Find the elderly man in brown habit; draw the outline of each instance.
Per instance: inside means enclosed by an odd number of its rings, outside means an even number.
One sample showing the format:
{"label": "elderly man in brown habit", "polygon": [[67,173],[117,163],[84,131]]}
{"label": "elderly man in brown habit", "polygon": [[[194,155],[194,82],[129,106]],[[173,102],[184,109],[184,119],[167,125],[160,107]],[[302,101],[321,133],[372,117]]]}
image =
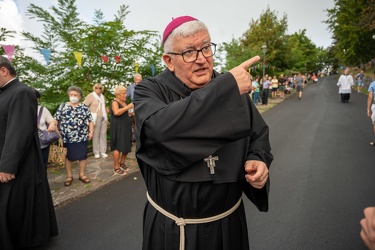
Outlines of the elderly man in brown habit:
{"label": "elderly man in brown habit", "polygon": [[157,250],[166,249],[244,250],[249,249],[248,236],[244,206],[241,198],[243,193],[262,211],[268,211],[268,196],[269,184],[268,169],[273,158],[269,141],[269,129],[247,94],[251,91],[251,82],[248,70],[251,65],[259,60],[258,56],[252,58],[223,75],[213,70],[213,58],[216,48],[204,23],[190,16],[182,16],[170,21],[163,34],[164,60],[167,67],[160,75],[141,81],[135,88],[134,100],[136,119],[137,157],[148,191],[147,195],[148,201],[144,214],[143,249]]}

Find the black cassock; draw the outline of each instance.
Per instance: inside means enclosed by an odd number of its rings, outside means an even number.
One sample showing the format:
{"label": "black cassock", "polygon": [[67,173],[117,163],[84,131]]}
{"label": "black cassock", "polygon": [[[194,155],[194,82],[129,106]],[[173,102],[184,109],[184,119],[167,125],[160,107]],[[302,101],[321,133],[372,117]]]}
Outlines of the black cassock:
{"label": "black cassock", "polygon": [[1,89],[0,96],[0,172],[13,173],[17,178],[7,183],[0,183],[0,249],[9,250],[46,244],[49,238],[57,235],[57,226],[53,204],[47,177],[46,169],[43,166],[42,159],[37,131],[37,102],[34,91],[22,83],[15,79]]}
{"label": "black cassock", "polygon": [[[167,69],[156,77],[144,80],[135,87],[134,102],[135,106],[137,145],[136,155],[150,196],[160,207],[178,217],[188,219],[205,218],[220,214],[230,209],[241,197],[243,192],[261,211],[268,211],[268,200],[269,182],[260,190],[252,187],[246,182],[244,166],[247,160],[262,160],[269,167],[273,158],[269,141],[269,129],[250,99],[248,95],[240,95],[235,79],[230,73],[220,74],[213,72],[212,80],[203,88],[191,91],[172,73]],[[243,202],[240,207],[229,216],[214,222],[185,226],[185,249],[190,250],[218,250],[249,249],[247,226]],[[152,250],[164,249],[173,250],[179,248],[180,231],[176,223],[159,212],[147,201],[144,213],[143,238],[143,249]],[[214,174],[211,174],[205,159],[210,156],[219,158],[215,162]]]}

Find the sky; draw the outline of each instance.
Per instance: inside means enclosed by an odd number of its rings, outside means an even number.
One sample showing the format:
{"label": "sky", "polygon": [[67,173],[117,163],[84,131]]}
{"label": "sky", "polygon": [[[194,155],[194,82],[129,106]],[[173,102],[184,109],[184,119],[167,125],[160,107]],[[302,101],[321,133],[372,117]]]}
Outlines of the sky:
{"label": "sky", "polygon": [[[287,34],[292,34],[306,29],[306,36],[317,46],[326,48],[332,44],[331,35],[324,21],[328,19],[326,10],[334,7],[334,0],[257,0],[247,0],[225,1],[203,0],[191,0],[187,1],[163,0],[76,0],[76,5],[81,19],[88,23],[92,23],[95,10],[101,9],[107,21],[113,19],[120,6],[124,4],[129,6],[125,25],[127,29],[131,29],[136,31],[147,30],[157,31],[161,36],[166,26],[172,18],[184,15],[190,15],[204,22],[209,29],[212,41],[216,43],[230,42],[233,38],[238,39],[249,27],[249,23],[253,20],[257,20],[268,7],[278,14],[279,20],[286,14],[288,21],[288,27]],[[58,6],[58,0],[0,0],[0,27],[5,27],[10,30],[19,31],[23,30],[38,36],[42,31],[42,23],[31,20],[24,14],[31,3],[48,10],[52,6]],[[10,40],[2,44],[17,44],[26,49],[31,46],[18,37]]]}

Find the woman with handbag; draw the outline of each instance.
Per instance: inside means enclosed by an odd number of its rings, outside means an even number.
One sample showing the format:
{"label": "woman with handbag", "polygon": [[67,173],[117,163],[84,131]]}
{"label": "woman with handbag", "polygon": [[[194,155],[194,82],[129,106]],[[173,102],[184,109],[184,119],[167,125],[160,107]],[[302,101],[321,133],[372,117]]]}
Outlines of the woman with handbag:
{"label": "woman with handbag", "polygon": [[[85,183],[89,183],[90,179],[85,174],[87,162],[87,152],[88,140],[92,139],[94,132],[94,126],[91,114],[87,106],[80,102],[82,95],[82,90],[78,87],[72,86],[67,90],[70,102],[62,103],[54,115],[54,124],[58,127],[63,139],[64,145],[67,149],[67,154],[65,160],[65,164],[67,176],[64,182],[64,186],[70,186],[73,180],[72,169],[72,161],[79,161],[79,180]],[[49,129],[53,129],[53,123],[50,123]]]}
{"label": "woman with handbag", "polygon": [[[46,131],[53,133],[57,133],[54,131],[48,130],[47,125],[53,121],[54,120],[49,110],[45,107],[38,105],[38,109],[37,113],[38,117],[38,125],[39,135],[45,131]],[[43,164],[44,167],[47,168],[50,145],[51,142],[46,143],[45,144],[43,140],[40,140],[40,145],[42,154]],[[41,96],[39,92],[35,88],[34,91],[38,101]],[[54,127],[54,123],[53,125],[50,127]]]}
{"label": "woman with handbag", "polygon": [[92,140],[94,157],[97,158],[106,158],[109,156],[106,154],[107,146],[107,128],[108,124],[107,111],[105,105],[105,98],[103,94],[103,87],[101,83],[96,83],[93,87],[93,91],[86,97],[83,103],[88,106],[93,117],[94,127],[94,135]]}

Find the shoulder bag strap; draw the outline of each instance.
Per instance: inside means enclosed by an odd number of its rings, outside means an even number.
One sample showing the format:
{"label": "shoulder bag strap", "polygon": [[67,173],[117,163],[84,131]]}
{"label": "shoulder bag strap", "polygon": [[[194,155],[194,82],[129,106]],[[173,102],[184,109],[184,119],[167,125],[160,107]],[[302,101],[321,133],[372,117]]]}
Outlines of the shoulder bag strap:
{"label": "shoulder bag strap", "polygon": [[39,111],[37,124],[39,127],[41,117],[43,112],[43,106],[41,106]]}

